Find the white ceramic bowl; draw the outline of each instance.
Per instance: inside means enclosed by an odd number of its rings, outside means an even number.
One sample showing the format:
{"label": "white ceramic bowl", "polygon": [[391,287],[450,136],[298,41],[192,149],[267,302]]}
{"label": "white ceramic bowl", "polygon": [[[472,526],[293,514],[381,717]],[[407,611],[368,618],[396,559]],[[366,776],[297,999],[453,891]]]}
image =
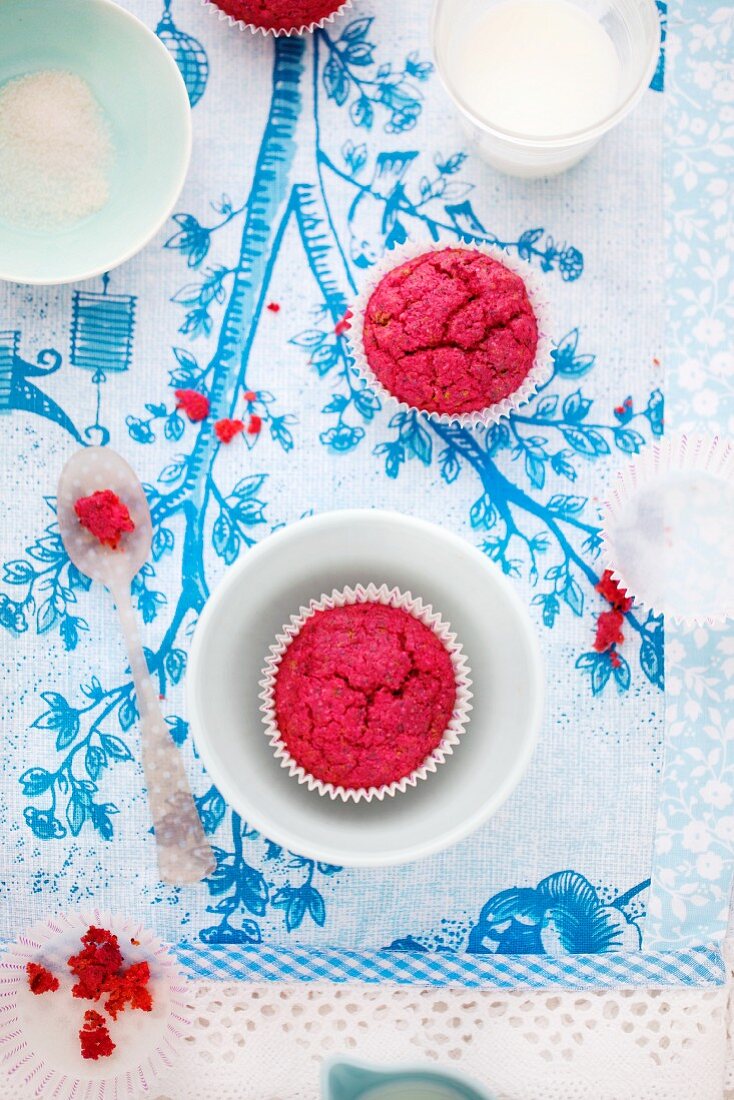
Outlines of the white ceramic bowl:
{"label": "white ceramic bowl", "polygon": [[[421,520],[383,511],[353,510],[328,513],[296,523],[272,535],[242,557],[211,596],[198,623],[189,660],[187,683],[188,714],[197,748],[214,783],[239,815],[270,839],[301,854],[341,866],[383,866],[411,861],[455,844],[489,818],[508,797],[528,767],[542,715],[542,662],[531,623],[511,584],[483,554],[460,537]],[[458,635],[472,670],[473,712],[458,749],[427,782],[386,802],[353,804],[324,799],[296,782],[278,762],[266,737],[260,711],[259,682],[270,643],[293,612],[328,590],[370,581],[398,586],[432,604]]]}
{"label": "white ceramic bowl", "polygon": [[187,91],[174,59],[156,35],[137,18],[111,0],[0,0],[0,84],[43,70],[71,71],[86,81],[107,118],[116,155],[111,173],[109,199],[101,210],[72,225],[47,230],[25,229],[0,219],[0,279],[30,284],[58,284],[87,279],[112,269],[137,253],[164,224],[179,197],[187,173],[191,150],[191,113]]}

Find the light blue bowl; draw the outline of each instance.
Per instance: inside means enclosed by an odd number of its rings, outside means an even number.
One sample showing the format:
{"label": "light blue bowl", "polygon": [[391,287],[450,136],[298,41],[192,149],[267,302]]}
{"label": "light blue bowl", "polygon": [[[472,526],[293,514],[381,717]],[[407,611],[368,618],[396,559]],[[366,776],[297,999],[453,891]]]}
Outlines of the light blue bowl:
{"label": "light blue bowl", "polygon": [[137,19],[109,0],[0,0],[0,86],[12,78],[47,69],[72,71],[87,81],[107,116],[116,152],[108,202],[100,211],[72,226],[45,232],[15,227],[0,219],[0,278],[24,283],[51,284],[81,280],[101,274],[137,253],[154,235],[171,213],[184,182],[191,153],[191,117],[187,92],[175,62],[160,40]]}
{"label": "light blue bowl", "polygon": [[333,1060],[324,1065],[322,1084],[322,1100],[493,1100],[493,1095],[462,1075],[424,1068],[409,1068],[379,1069],[361,1063]]}

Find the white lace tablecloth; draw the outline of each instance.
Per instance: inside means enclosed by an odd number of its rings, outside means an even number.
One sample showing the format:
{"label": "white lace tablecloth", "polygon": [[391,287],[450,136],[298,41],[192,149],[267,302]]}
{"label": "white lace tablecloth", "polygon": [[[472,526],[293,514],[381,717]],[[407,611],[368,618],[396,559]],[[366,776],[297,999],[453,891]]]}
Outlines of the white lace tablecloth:
{"label": "white lace tablecloth", "polygon": [[[180,1061],[155,1100],[319,1100],[319,1065],[326,1056],[346,1055],[384,1064],[406,1062],[440,1062],[446,1067],[456,1066],[496,1091],[500,1100],[734,1100],[734,1065],[728,1060],[734,1021],[732,987],[705,991],[685,990],[525,993],[500,994],[490,991],[285,986],[214,982],[192,984],[190,1002],[195,1024]],[[9,1100],[26,1100],[21,1091],[1,1094]]]}
{"label": "white lace tablecloth", "polygon": [[[332,1055],[345,1055],[381,1064],[431,1062],[457,1067],[494,1090],[499,1100],[734,1100],[734,1063],[730,1057],[734,1020],[732,987],[702,991],[687,989],[648,991],[562,992],[536,993],[321,986],[247,985],[242,983],[202,982],[190,986],[190,1003],[195,1024],[169,1079],[161,1080],[147,1100],[318,1100],[321,1060]],[[1,1100],[28,1100],[27,1087],[0,1082]]]}
{"label": "white lace tablecloth", "polygon": [[192,987],[197,1022],[174,1082],[159,1100],[185,1100],[207,1097],[230,1100],[318,1100],[319,1062],[328,1055],[345,1054],[377,1062],[440,1061],[445,1067],[454,1064],[495,1090],[500,1100],[716,1100],[734,1097],[734,1073],[725,1094],[727,1039],[731,1017],[730,989],[697,992],[689,990],[535,994],[401,989],[262,987],[203,983]]}

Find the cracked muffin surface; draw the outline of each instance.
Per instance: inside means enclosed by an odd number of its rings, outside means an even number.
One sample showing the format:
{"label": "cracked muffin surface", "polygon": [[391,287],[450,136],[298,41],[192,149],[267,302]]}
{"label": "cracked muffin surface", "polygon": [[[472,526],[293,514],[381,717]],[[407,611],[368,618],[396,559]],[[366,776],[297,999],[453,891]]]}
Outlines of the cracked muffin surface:
{"label": "cracked muffin surface", "polygon": [[362,336],[365,358],[381,384],[396,398],[426,412],[457,414],[481,411],[514,393],[533,367],[538,345],[537,320],[522,277],[489,255],[467,248],[449,248],[428,252],[394,268],[383,277],[368,301]]}
{"label": "cracked muffin surface", "polygon": [[411,774],[440,745],[453,714],[457,691],[455,673],[449,651],[433,630],[407,611],[375,602],[319,611],[309,618],[285,651],[276,675],[274,703],[281,738],[292,758],[314,778],[348,789],[365,789],[389,784]]}
{"label": "cracked muffin surface", "polygon": [[338,10],[345,0],[213,0],[217,7],[238,20],[268,30],[286,30],[299,29],[320,21]]}

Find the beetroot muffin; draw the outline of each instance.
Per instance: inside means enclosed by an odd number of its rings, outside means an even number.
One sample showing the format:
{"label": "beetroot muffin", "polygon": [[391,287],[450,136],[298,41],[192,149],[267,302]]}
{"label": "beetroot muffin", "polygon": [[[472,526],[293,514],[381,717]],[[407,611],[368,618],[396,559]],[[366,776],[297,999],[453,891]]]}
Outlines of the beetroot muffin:
{"label": "beetroot muffin", "polygon": [[273,703],[280,739],[294,762],[313,778],[348,791],[378,789],[402,780],[420,767],[442,742],[451,722],[457,698],[457,681],[450,653],[435,631],[406,610],[374,601],[316,611],[304,624],[285,650],[276,673]]}
{"label": "beetroot muffin", "polygon": [[498,260],[470,247],[429,251],[394,268],[383,277],[369,299],[365,312],[362,338],[365,361],[381,385],[398,400],[429,413],[457,415],[482,411],[512,395],[523,383],[534,365],[539,341],[538,321],[522,277]]}
{"label": "beetroot muffin", "polygon": [[332,15],[345,5],[345,0],[212,0],[215,5],[234,19],[263,30],[276,32],[299,31],[303,28],[318,23]]}

